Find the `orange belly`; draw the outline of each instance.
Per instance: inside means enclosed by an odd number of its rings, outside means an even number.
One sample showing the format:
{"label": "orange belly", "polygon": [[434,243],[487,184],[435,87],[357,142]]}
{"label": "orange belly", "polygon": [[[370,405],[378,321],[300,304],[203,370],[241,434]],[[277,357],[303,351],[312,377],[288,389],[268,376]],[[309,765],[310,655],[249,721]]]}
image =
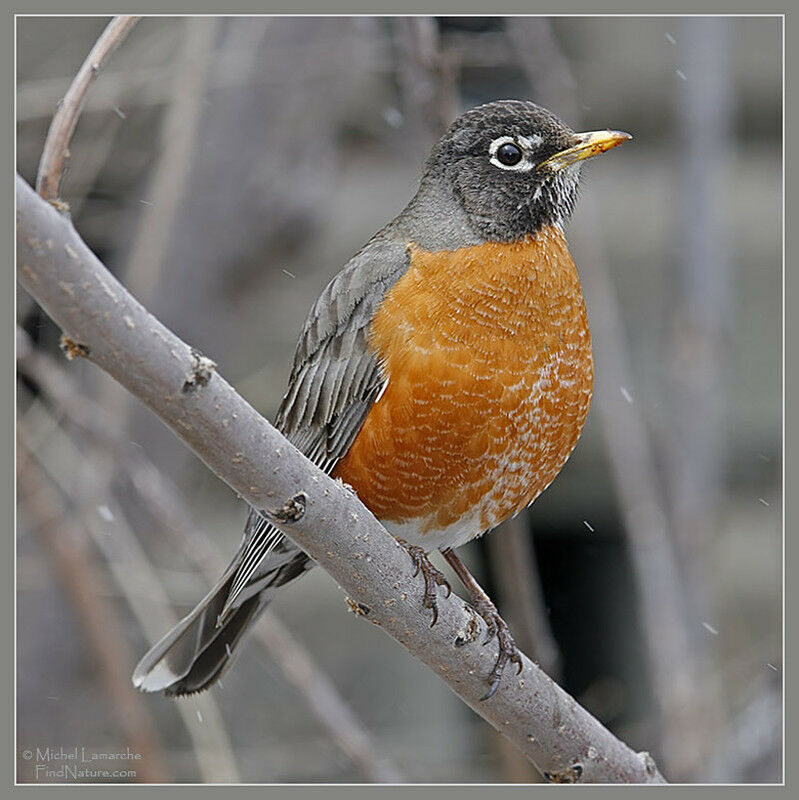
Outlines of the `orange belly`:
{"label": "orange belly", "polygon": [[388,385],[369,413],[351,448],[333,473],[354,487],[363,503],[383,522],[415,523],[421,535],[448,529],[469,515],[479,529],[470,536],[490,529],[532,502],[558,474],[576,443],[589,409],[593,377],[590,335],[577,273],[561,230],[553,227],[520,244],[485,244],[452,252],[432,253],[413,248],[410,269],[390,290],[371,323],[370,344],[382,364]]}

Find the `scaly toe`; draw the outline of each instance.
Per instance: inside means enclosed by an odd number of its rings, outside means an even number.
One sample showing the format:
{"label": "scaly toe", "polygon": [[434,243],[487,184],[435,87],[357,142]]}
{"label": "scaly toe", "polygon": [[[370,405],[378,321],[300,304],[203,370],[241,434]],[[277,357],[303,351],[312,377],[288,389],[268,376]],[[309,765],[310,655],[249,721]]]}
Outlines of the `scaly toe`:
{"label": "scaly toe", "polygon": [[397,541],[406,549],[415,566],[414,577],[421,572],[425,582],[425,591],[423,601],[424,607],[430,609],[432,613],[431,628],[437,622],[438,614],[436,595],[436,586],[442,586],[446,588],[448,597],[451,593],[451,587],[444,574],[433,565],[423,549],[414,545],[410,545],[398,537]]}
{"label": "scaly toe", "polygon": [[485,621],[489,632],[486,642],[496,636],[499,648],[497,659],[493,668],[489,674],[488,678],[490,685],[488,690],[481,700],[486,700],[493,696],[498,688],[505,669],[509,662],[516,664],[517,668],[517,674],[521,673],[523,666],[521,655],[506,624],[492,604],[486,603],[478,605],[477,610]]}

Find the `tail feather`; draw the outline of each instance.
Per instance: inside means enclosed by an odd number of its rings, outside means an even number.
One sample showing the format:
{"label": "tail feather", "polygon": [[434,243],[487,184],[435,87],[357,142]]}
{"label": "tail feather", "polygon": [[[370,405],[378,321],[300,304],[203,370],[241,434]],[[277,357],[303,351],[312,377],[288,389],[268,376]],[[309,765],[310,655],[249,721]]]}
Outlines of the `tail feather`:
{"label": "tail feather", "polygon": [[134,670],[132,681],[137,688],[147,692],[163,691],[167,696],[181,696],[201,691],[212,685],[233,662],[237,647],[245,633],[267,605],[277,588],[305,573],[313,563],[305,554],[295,548],[295,556],[286,562],[286,553],[276,554],[277,568],[260,570],[258,579],[240,597],[237,606],[221,617],[238,569],[240,558],[235,559],[214,586],[195,608],[144,655]]}
{"label": "tail feather", "polygon": [[191,664],[189,671],[179,680],[164,688],[164,693],[168,696],[182,696],[202,691],[215,683],[232,664],[237,652],[236,647],[244,633],[260,614],[266,604],[257,596],[249,599],[238,608],[218,630],[218,634],[201,650]]}

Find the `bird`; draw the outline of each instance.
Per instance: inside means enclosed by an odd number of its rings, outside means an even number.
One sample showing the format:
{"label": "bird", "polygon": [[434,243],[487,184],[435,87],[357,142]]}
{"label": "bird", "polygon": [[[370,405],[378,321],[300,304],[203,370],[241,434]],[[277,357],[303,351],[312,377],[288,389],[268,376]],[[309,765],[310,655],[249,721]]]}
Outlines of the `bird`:
{"label": "bird", "polygon": [[[529,506],[550,484],[569,458],[586,421],[593,390],[593,362],[590,332],[579,277],[565,238],[564,225],[576,205],[583,162],[632,138],[628,133],[608,129],[577,134],[548,109],[527,100],[498,100],[471,108],[453,122],[430,152],[416,193],[400,214],[379,231],[333,277],[310,310],[299,337],[286,392],[276,416],[276,429],[325,472],[349,485],[385,528],[404,546],[425,583],[424,602],[436,624],[438,592],[452,590],[445,576],[429,559],[430,552],[440,551],[470,594],[473,607],[486,622],[486,642],[497,638],[498,653],[483,700],[493,696],[509,663],[521,668],[521,657],[506,623],[454,550]],[[184,618],[144,655],[133,673],[133,684],[142,690],[180,697],[208,689],[231,665],[245,634],[279,589],[304,575],[315,562],[252,507],[239,549],[217,583]]]}

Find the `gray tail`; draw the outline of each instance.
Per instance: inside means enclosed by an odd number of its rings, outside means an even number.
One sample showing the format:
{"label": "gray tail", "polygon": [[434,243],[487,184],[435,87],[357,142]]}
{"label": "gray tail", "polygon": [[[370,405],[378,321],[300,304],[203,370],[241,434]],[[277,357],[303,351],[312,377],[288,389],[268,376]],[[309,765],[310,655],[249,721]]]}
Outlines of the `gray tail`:
{"label": "gray tail", "polygon": [[202,691],[214,684],[231,665],[244,635],[266,606],[277,588],[302,575],[313,563],[302,551],[297,551],[291,561],[261,575],[249,591],[242,593],[241,603],[220,618],[236,574],[240,559],[235,559],[216,584],[194,609],[145,654],[134,670],[132,681],[137,688],[147,692],[163,691],[166,696],[182,696]]}

